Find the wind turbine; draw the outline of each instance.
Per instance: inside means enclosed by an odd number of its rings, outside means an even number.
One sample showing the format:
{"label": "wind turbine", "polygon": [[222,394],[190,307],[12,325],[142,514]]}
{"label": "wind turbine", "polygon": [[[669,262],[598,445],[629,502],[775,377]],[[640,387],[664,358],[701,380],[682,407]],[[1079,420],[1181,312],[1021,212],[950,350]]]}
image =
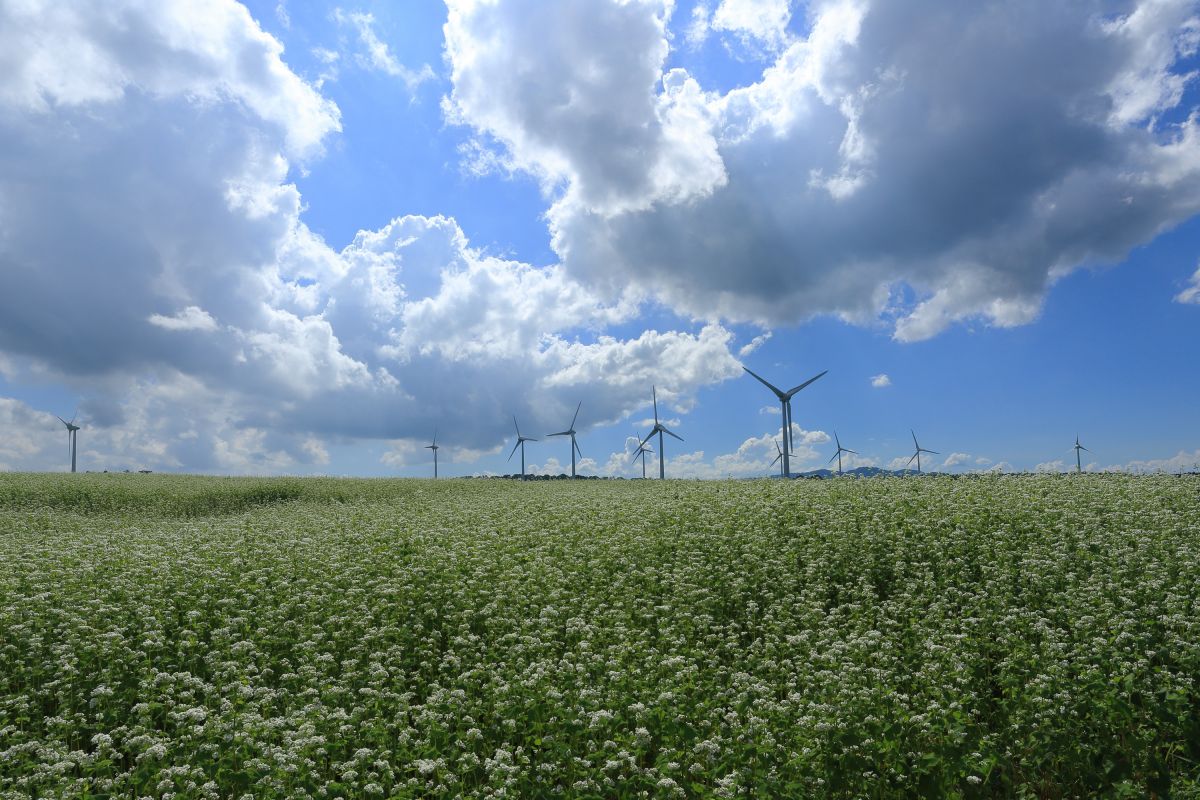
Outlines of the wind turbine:
{"label": "wind turbine", "polygon": [[437,479],[438,475],[438,459],[437,452],[439,448],[436,437],[437,435],[437,430],[435,427],[435,431],[432,444],[424,447],[433,451],[434,463],[434,478]]}
{"label": "wind turbine", "polygon": [[1081,473],[1081,462],[1080,451],[1086,451],[1090,453],[1093,452],[1081,445],[1079,440],[1079,436],[1077,435],[1074,448],[1077,459],[1077,473]]}
{"label": "wind turbine", "polygon": [[646,477],[646,466],[645,464],[646,454],[655,452],[651,448],[645,447],[643,443],[638,449],[633,457],[636,461],[640,456],[642,463],[642,476],[644,480]]}
{"label": "wind turbine", "polygon": [[909,467],[914,459],[917,461],[918,472],[920,475],[921,471],[920,454],[923,452],[933,454],[940,454],[939,452],[930,450],[920,447],[914,432],[910,428],[910,433],[912,433],[915,449],[914,455],[910,459],[908,463]]}
{"label": "wind turbine", "polygon": [[837,458],[838,464],[838,474],[841,475],[843,474],[841,457],[843,453],[857,454],[857,452],[841,446],[840,441],[835,430],[835,442],[837,446],[837,451],[834,456],[828,461],[832,462],[834,458]]}
{"label": "wind turbine", "polygon": [[639,444],[639,449],[652,437],[657,433],[659,438],[659,464],[660,480],[665,479],[665,453],[663,435],[665,433],[677,439],[682,442],[683,439],[671,431],[659,421],[657,412],[656,387],[652,387],[652,394],[654,409],[655,424],[652,430]]}
{"label": "wind turbine", "polygon": [[526,441],[538,441],[538,439],[531,437],[525,437],[521,435],[515,415],[513,416],[514,424],[517,434],[517,441],[508,458],[509,462],[519,446],[521,453],[521,478],[525,479],[525,449],[524,445]]}
{"label": "wind turbine", "polygon": [[783,470],[782,461],[784,453],[779,444],[779,440],[773,440],[777,450],[777,457],[771,462],[770,466],[774,466],[776,463],[780,463],[781,477],[783,474]]}
{"label": "wind turbine", "polygon": [[71,462],[71,472],[76,473],[77,439],[77,432],[81,428],[73,423],[77,414],[69,422],[60,417],[55,416],[65,425],[68,432],[69,449]]}
{"label": "wind turbine", "polygon": [[826,374],[827,370],[817,375],[785,392],[770,383],[763,378],[744,366],[744,370],[772,391],[781,402],[783,439],[782,454],[783,469],[785,477],[790,475],[790,463],[789,459],[793,444],[791,436],[791,400],[794,395]]}
{"label": "wind turbine", "polygon": [[578,452],[580,458],[582,458],[582,453],[577,444],[576,439],[576,432],[574,428],[581,406],[581,400],[574,415],[568,430],[547,434],[547,436],[569,436],[571,443],[571,478],[576,477],[576,453]]}

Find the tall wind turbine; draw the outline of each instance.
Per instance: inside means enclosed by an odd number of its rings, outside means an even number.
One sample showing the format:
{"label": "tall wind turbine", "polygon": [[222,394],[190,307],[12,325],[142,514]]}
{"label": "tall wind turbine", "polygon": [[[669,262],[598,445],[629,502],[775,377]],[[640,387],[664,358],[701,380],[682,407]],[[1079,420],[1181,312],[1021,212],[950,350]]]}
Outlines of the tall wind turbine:
{"label": "tall wind turbine", "polygon": [[77,414],[69,422],[60,417],[55,416],[65,425],[68,432],[68,439],[72,473],[76,473],[77,441],[77,432],[81,428],[73,423]]}
{"label": "tall wind turbine", "polygon": [[1081,445],[1079,440],[1079,436],[1077,435],[1074,447],[1077,460],[1077,473],[1081,473],[1081,462],[1080,451],[1086,451],[1090,453],[1093,452]]}
{"label": "tall wind turbine", "polygon": [[856,454],[858,453],[841,445],[835,430],[835,442],[837,446],[837,451],[834,456],[828,461],[832,462],[835,456],[838,462],[838,474],[841,475],[843,474],[841,457],[843,453]]}
{"label": "tall wind turbine", "polygon": [[683,442],[683,439],[671,431],[659,421],[657,412],[656,387],[652,387],[652,394],[654,409],[655,424],[652,430],[639,444],[639,448],[643,446],[647,441],[657,433],[659,438],[659,452],[658,450],[660,479],[665,479],[665,453],[663,435],[665,433]]}
{"label": "tall wind turbine", "polygon": [[793,450],[791,434],[791,400],[794,395],[826,374],[827,370],[817,375],[785,392],[770,383],[763,378],[744,366],[744,370],[772,391],[781,402],[782,425],[783,435],[782,457],[784,476],[790,476],[790,454]]}
{"label": "tall wind turbine", "polygon": [[912,433],[915,449],[914,455],[909,460],[908,465],[911,465],[914,458],[917,462],[918,473],[921,474],[920,454],[923,452],[933,454],[940,454],[940,453],[920,447],[914,432],[910,428],[910,433]]}
{"label": "tall wind turbine", "polygon": [[568,429],[561,432],[546,434],[549,436],[569,436],[571,443],[571,478],[576,477],[576,453],[578,452],[580,458],[582,458],[582,453],[577,444],[576,439],[576,432],[574,428],[581,406],[581,400]]}
{"label": "tall wind turbine", "polygon": [[438,457],[437,453],[439,448],[436,437],[437,435],[437,429],[435,428],[432,444],[424,447],[426,449],[430,449],[433,451],[434,463],[434,478],[437,479],[438,475]]}
{"label": "tall wind turbine", "polygon": [[642,462],[642,478],[646,479],[646,466],[645,464],[646,454],[655,452],[651,448],[645,447],[643,443],[642,445],[640,445],[633,458],[635,460],[640,457]]}
{"label": "tall wind turbine", "polygon": [[517,441],[508,459],[510,461],[518,448],[520,448],[521,454],[521,474],[523,480],[525,477],[525,441],[539,441],[535,438],[522,436],[519,429],[515,415],[513,416],[517,437]]}

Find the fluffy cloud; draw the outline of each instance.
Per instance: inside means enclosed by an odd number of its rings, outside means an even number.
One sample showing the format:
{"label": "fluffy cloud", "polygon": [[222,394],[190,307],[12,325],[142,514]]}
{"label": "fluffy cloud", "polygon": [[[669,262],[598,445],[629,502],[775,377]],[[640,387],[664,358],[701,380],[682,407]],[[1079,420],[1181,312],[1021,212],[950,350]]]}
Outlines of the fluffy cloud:
{"label": "fluffy cloud", "polygon": [[[291,179],[297,166],[317,157],[340,126],[338,109],[282,62],[280,46],[233,0],[148,5],[129,1],[114,5],[19,4],[0,11],[0,156],[0,355],[10,381],[60,381],[85,395],[80,461],[92,468],[128,466],[206,471],[313,471],[328,463],[328,441],[422,439],[440,425],[449,453],[485,453],[505,440],[512,412],[539,429],[567,420],[580,396],[588,397],[580,428],[623,418],[646,404],[649,383],[658,381],[665,399],[686,410],[697,388],[738,375],[732,332],[717,324],[617,338],[605,331],[637,313],[636,297],[601,298],[558,266],[539,268],[474,250],[454,219],[402,216],[336,250],[305,226],[301,196]],[[8,465],[42,465],[38,452],[10,448],[3,458]],[[29,411],[12,418],[35,426]]]}
{"label": "fluffy cloud", "polygon": [[887,374],[881,373],[870,378],[870,383],[873,388],[885,388],[891,386],[891,379]]}
{"label": "fluffy cloud", "polygon": [[[1174,456],[1160,459],[1138,460],[1131,461],[1124,465],[1114,467],[1118,470],[1137,473],[1158,472],[1176,473],[1180,471],[1189,472],[1200,471],[1200,449],[1190,452],[1181,450]],[[1097,469],[1099,465],[1090,464],[1085,467],[1089,472]]]}
{"label": "fluffy cloud", "polygon": [[334,20],[341,26],[352,28],[357,34],[358,49],[355,54],[355,61],[365,68],[378,71],[401,80],[405,85],[410,93],[415,92],[420,84],[435,77],[432,69],[428,64],[424,64],[418,69],[411,69],[400,62],[391,51],[387,44],[378,38],[374,27],[375,21],[372,13],[357,11],[349,12],[337,7],[333,14]]}
{"label": "fluffy cloud", "polygon": [[754,337],[750,342],[740,348],[738,352],[739,358],[745,358],[754,352],[771,338],[773,334],[769,331]]}
{"label": "fluffy cloud", "polygon": [[773,50],[781,49],[788,40],[787,26],[791,18],[789,0],[721,0],[714,13],[709,24],[712,30],[729,32]]}
{"label": "fluffy cloud", "polygon": [[950,468],[971,462],[971,455],[966,453],[956,452],[946,457],[943,463],[943,467]]}
{"label": "fluffy cloud", "polygon": [[562,194],[562,206],[609,214],[648,209],[653,203],[686,201],[709,193],[726,179],[714,136],[709,100],[694,80],[678,69],[664,76],[661,70],[667,55],[666,22],[670,9],[659,0],[617,2],[514,0],[496,3],[450,0],[445,36],[454,89],[445,104],[449,118],[472,125],[505,148],[511,167],[526,170],[540,178],[549,194]]}
{"label": "fluffy cloud", "polygon": [[[767,433],[744,440],[734,452],[716,455],[708,459],[703,450],[680,454],[674,458],[668,453],[666,466],[668,477],[714,479],[733,477],[740,478],[763,476],[777,474],[779,467],[771,464],[778,455],[776,447],[777,434]],[[821,458],[811,444],[828,442],[829,437],[822,431],[806,431],[794,425],[795,446],[791,459],[793,473],[819,466]]]}
{"label": "fluffy cloud", "polygon": [[1188,285],[1174,298],[1176,302],[1191,304],[1200,304],[1200,269],[1199,267],[1189,280]]}
{"label": "fluffy cloud", "polygon": [[[667,1],[555,3],[552,21],[529,11],[530,0],[453,1],[446,31],[454,89],[448,103],[453,117],[501,147],[505,163],[539,176],[546,186],[553,243],[569,273],[609,293],[635,285],[691,315],[773,324],[794,323],[825,313],[858,322],[886,319],[900,341],[926,339],[963,320],[1013,327],[1036,319],[1049,286],[1081,265],[1111,262],[1200,210],[1200,120],[1178,114],[1188,76],[1180,62],[1196,52],[1199,25],[1193,0],[1145,0],[1134,5],[1037,3],[895,4],[826,0],[806,5],[808,36],[790,40],[756,82],[720,96],[668,62]],[[737,20],[737,30],[780,31],[781,3],[723,2],[709,19]],[[545,41],[545,27],[582,33]]]}

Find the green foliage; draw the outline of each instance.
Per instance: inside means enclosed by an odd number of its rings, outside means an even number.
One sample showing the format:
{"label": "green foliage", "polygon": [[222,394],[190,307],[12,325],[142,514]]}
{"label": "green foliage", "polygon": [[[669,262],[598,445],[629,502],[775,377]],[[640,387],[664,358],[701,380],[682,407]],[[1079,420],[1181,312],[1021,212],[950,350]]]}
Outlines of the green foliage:
{"label": "green foliage", "polygon": [[0,475],[0,797],[381,797],[1200,797],[1200,486],[1194,478],[1107,476],[945,478],[736,483],[272,480],[121,475]]}

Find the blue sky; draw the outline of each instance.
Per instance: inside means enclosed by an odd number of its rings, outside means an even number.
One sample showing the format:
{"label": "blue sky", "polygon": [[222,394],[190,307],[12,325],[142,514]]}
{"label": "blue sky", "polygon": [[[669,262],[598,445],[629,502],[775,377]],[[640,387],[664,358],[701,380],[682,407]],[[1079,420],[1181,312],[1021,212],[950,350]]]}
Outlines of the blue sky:
{"label": "blue sky", "polygon": [[[825,465],[834,429],[864,464],[893,467],[909,458],[912,427],[940,470],[1067,469],[1075,434],[1092,450],[1091,469],[1174,469],[1200,462],[1195,345],[1200,329],[1200,57],[1200,3],[1144,2],[925,4],[904,11],[866,0],[563,1],[349,3],[209,2],[0,9],[0,52],[10,53],[0,92],[0,470],[63,470],[66,434],[53,415],[80,415],[80,469],[419,476],[430,472],[428,438],[438,428],[443,476],[511,472],[512,414],[529,436],[564,428],[581,398],[580,441],[586,474],[640,475],[628,456],[648,427],[650,386],[658,385],[662,415],[685,442],[668,441],[667,474],[689,478],[768,475],[780,422],[771,394],[740,371],[743,364],[787,388],[827,368],[830,372],[793,401],[798,471]],[[559,472],[570,460],[562,439],[529,444],[534,470]]]}

